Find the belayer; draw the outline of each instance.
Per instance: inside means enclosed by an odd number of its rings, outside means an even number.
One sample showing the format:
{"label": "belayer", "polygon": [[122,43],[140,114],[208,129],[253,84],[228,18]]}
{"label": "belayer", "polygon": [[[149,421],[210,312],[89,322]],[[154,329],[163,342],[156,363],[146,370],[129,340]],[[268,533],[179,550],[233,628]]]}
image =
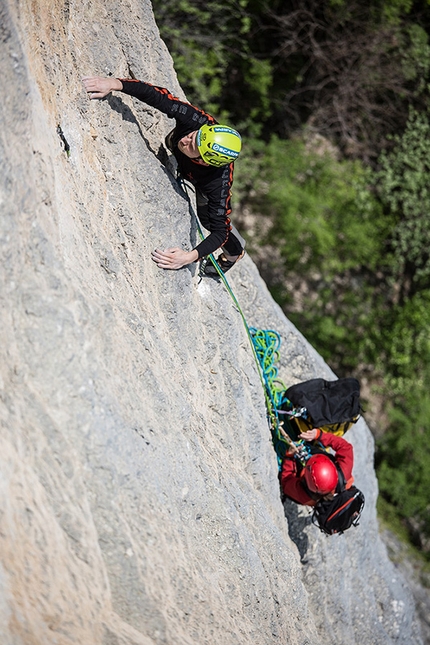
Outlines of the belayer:
{"label": "belayer", "polygon": [[[281,487],[285,496],[300,504],[312,506],[314,510],[312,520],[324,532],[330,535],[343,532],[353,525],[357,527],[365,502],[363,493],[353,485],[354,480],[352,473],[354,459],[352,445],[339,436],[315,428],[300,434],[300,439],[306,442],[305,447],[308,451],[305,459],[299,457],[296,446],[292,446],[283,459],[280,477]],[[327,448],[332,448],[334,455],[326,451]]]}
{"label": "belayer", "polygon": [[339,480],[339,474],[338,469],[340,468],[346,483],[346,487],[350,487],[354,480],[352,475],[353,463],[353,446],[342,438],[329,433],[325,433],[315,428],[301,434],[300,438],[308,442],[318,439],[322,446],[332,448],[335,454],[333,461],[328,455],[322,452],[313,455],[306,461],[306,465],[302,469],[292,450],[288,452],[283,460],[281,474],[281,486],[284,494],[300,504],[312,506],[321,498],[333,496]]}
{"label": "belayer", "polygon": [[[214,117],[194,106],[173,96],[168,90],[142,81],[94,76],[81,79],[90,99],[102,99],[113,91],[121,91],[159,110],[176,121],[176,127],[166,136],[166,145],[176,158],[180,175],[195,186],[197,211],[201,224],[211,233],[190,252],[177,247],[152,251],[152,258],[159,268],[176,270],[200,260],[222,247],[223,253],[216,259],[224,273],[228,270],[244,255],[245,242],[230,222],[231,206],[231,192],[234,163],[241,150],[241,137],[237,131],[227,126],[218,124]],[[216,276],[217,272],[212,263],[207,262],[204,273]]]}

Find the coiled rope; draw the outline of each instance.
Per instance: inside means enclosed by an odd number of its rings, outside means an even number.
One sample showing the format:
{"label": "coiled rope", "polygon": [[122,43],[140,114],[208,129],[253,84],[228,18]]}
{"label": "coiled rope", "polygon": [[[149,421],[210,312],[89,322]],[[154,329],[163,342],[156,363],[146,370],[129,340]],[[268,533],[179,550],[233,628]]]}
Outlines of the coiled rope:
{"label": "coiled rope", "polygon": [[[272,436],[272,441],[277,457],[279,470],[281,468],[283,459],[287,451],[293,450],[296,457],[303,461],[308,458],[308,452],[302,440],[294,442],[284,429],[284,420],[280,420],[279,413],[291,416],[298,416],[299,412],[294,410],[289,399],[285,396],[286,386],[278,376],[278,369],[276,365],[280,357],[281,338],[277,331],[251,328],[250,332],[253,344],[259,363],[264,381],[269,425]],[[280,410],[283,407],[291,408],[291,411]]]}

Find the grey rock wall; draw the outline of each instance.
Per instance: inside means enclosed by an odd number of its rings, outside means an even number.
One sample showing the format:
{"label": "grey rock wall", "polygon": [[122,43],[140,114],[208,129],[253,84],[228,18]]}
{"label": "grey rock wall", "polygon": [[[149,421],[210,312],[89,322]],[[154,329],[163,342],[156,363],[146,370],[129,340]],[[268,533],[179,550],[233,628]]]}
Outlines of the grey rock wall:
{"label": "grey rock wall", "polygon": [[[1,435],[0,468],[0,642],[4,645],[214,645],[421,644],[411,593],[390,561],[379,537],[375,511],[377,484],[372,465],[373,441],[363,421],[348,434],[356,453],[355,478],[368,499],[360,528],[327,540],[310,525],[308,510],[280,502],[275,458],[266,422],[263,391],[241,316],[223,285],[208,280],[198,283],[195,266],[171,273],[160,271],[150,260],[150,249],[177,244],[192,248],[197,234],[186,203],[177,187],[162,142],[171,125],[166,117],[120,94],[90,104],[79,80],[86,74],[133,76],[162,85],[181,95],[169,55],[155,25],[150,3],[145,0],[32,1],[4,0],[0,7],[0,63],[3,92],[0,104],[1,319],[0,404]],[[283,340],[280,373],[287,384],[315,376],[333,376],[326,365],[274,303],[248,256],[228,277],[249,324],[279,330]]]}

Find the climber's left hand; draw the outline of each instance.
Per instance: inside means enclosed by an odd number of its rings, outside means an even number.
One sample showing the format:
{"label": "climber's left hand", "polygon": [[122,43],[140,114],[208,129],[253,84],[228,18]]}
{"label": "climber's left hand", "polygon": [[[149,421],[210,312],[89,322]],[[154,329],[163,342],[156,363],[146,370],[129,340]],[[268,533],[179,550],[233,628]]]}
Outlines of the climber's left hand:
{"label": "climber's left hand", "polygon": [[162,251],[158,249],[152,252],[151,256],[153,261],[156,263],[159,268],[173,270],[177,270],[198,260],[198,253],[196,250],[190,251],[185,251],[178,247],[174,247]]}

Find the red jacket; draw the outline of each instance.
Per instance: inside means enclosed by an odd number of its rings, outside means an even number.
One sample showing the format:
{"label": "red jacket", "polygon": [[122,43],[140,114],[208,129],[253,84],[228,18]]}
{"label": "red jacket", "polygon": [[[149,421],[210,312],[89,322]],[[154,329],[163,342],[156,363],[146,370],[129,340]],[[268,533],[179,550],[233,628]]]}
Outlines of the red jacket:
{"label": "red jacket", "polygon": [[[284,494],[300,504],[313,506],[317,502],[311,498],[302,483],[302,478],[297,472],[297,463],[294,457],[286,457],[283,462],[281,476],[281,486]],[[342,438],[329,433],[322,433],[318,440],[326,447],[330,447],[334,450],[336,463],[341,468],[349,489],[353,481],[352,473],[353,463],[353,449],[352,445]]]}

